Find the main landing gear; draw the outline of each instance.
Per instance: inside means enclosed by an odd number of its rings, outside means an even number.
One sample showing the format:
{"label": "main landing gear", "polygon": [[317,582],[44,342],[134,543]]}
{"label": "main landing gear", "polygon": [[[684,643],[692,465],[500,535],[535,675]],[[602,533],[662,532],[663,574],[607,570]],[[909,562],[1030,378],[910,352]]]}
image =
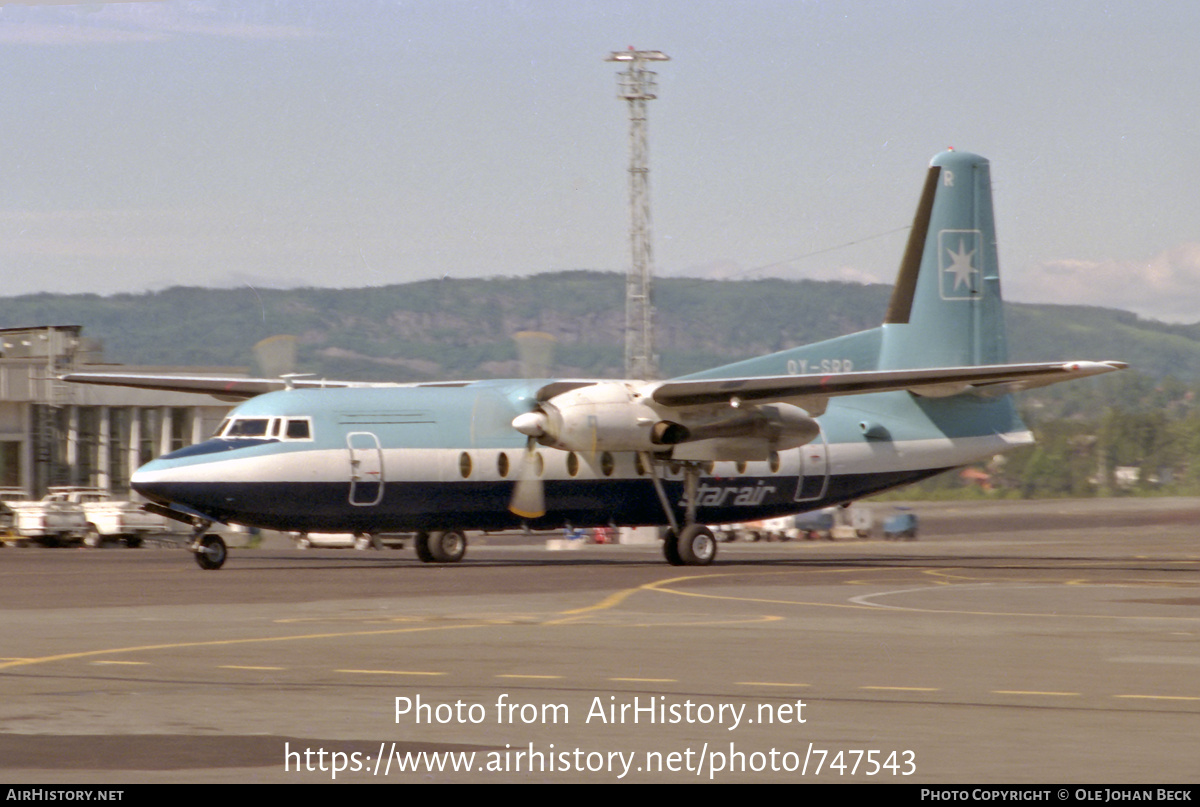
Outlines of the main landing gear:
{"label": "main landing gear", "polygon": [[457,563],[464,557],[467,545],[467,539],[461,531],[452,530],[428,532],[417,532],[414,542],[418,559],[426,563]]}
{"label": "main landing gear", "polygon": [[664,556],[671,565],[709,565],[716,558],[717,542],[711,530],[706,526],[695,523],[696,498],[702,466],[699,462],[683,462],[684,481],[685,523],[681,530],[674,511],[670,505],[658,473],[658,466],[649,455],[643,454],[643,464],[650,469],[652,480],[670,526],[664,537]]}
{"label": "main landing gear", "polygon": [[664,554],[669,563],[679,566],[686,565],[710,565],[715,558],[717,549],[717,543],[713,533],[707,526],[695,524],[685,526],[677,537],[671,529],[664,538]]}

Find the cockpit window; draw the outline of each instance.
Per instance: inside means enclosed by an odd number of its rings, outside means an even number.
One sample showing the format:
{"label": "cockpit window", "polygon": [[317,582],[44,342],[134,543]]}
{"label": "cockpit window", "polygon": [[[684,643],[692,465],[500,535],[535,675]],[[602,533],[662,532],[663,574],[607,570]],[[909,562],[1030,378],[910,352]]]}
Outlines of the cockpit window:
{"label": "cockpit window", "polygon": [[260,417],[230,418],[225,420],[213,436],[227,439],[234,438],[265,438],[275,440],[312,440],[311,418],[306,416],[288,418],[280,417],[266,418]]}
{"label": "cockpit window", "polygon": [[224,432],[223,437],[266,437],[270,418],[243,418],[233,420]]}

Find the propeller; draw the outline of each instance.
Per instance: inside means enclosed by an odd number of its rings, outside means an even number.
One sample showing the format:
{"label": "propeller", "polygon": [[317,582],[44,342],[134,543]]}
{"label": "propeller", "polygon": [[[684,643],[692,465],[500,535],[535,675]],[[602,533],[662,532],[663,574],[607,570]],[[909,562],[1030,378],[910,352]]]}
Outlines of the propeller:
{"label": "propeller", "polygon": [[548,378],[550,373],[557,339],[551,334],[537,331],[521,331],[512,335],[517,352],[523,378]]}
{"label": "propeller", "polygon": [[[541,475],[542,465],[537,450],[537,439],[545,434],[546,416],[538,410],[520,415],[511,422],[511,427],[529,438],[518,469],[517,477],[509,507],[510,512],[527,519],[539,518],[545,514],[544,482]],[[522,331],[513,335],[521,367],[521,373],[524,378],[546,378],[549,374],[557,339],[552,335],[544,332]]]}
{"label": "propeller", "polygon": [[523,518],[532,519],[545,515],[544,485],[540,471],[540,458],[536,451],[537,441],[533,435],[527,438],[526,448],[519,467],[517,481],[514,487],[509,509],[513,513]]}

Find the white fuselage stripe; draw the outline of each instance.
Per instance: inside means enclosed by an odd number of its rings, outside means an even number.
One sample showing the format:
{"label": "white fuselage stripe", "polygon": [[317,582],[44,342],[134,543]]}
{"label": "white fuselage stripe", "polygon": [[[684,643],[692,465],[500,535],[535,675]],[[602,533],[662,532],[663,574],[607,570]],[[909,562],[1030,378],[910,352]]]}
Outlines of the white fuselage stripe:
{"label": "white fuselage stripe", "polygon": [[[749,462],[740,473],[734,462],[716,462],[711,476],[729,478],[798,475],[803,452],[809,473],[822,473],[826,456],[829,476],[870,475],[947,468],[969,464],[1034,441],[1029,431],[1000,434],[954,438],[944,437],[904,441],[870,441],[825,445],[814,443],[781,453],[779,469],[772,473],[767,462]],[[314,483],[349,482],[351,474],[350,453],[347,448],[296,450],[294,444],[283,444],[289,450],[236,452],[158,461],[135,472],[134,483],[147,484],[170,482],[210,483]],[[525,452],[520,449],[384,449],[381,480],[386,483],[480,481],[485,482],[515,481]],[[596,460],[580,455],[576,475],[568,473],[567,452],[540,448],[544,463],[543,478],[550,480],[638,479],[633,453],[615,454],[613,473],[606,478]],[[508,474],[500,476],[501,452],[507,456]],[[462,456],[465,452],[470,459],[468,472],[464,476]]]}

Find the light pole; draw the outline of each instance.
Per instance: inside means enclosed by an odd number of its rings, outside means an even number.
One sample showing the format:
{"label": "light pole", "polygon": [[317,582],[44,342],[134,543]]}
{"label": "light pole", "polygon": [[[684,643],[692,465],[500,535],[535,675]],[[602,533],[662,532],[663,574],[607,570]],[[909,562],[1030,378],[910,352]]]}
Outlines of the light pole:
{"label": "light pole", "polygon": [[627,101],[630,121],[630,153],[629,176],[631,228],[630,232],[631,262],[626,284],[625,374],[627,378],[652,379],[658,376],[653,333],[653,313],[652,290],[653,260],[649,195],[647,123],[647,102],[656,98],[656,74],[647,69],[646,62],[670,60],[668,56],[659,51],[640,51],[632,49],[612,52],[605,61],[628,62],[628,70],[618,74],[618,97]]}

